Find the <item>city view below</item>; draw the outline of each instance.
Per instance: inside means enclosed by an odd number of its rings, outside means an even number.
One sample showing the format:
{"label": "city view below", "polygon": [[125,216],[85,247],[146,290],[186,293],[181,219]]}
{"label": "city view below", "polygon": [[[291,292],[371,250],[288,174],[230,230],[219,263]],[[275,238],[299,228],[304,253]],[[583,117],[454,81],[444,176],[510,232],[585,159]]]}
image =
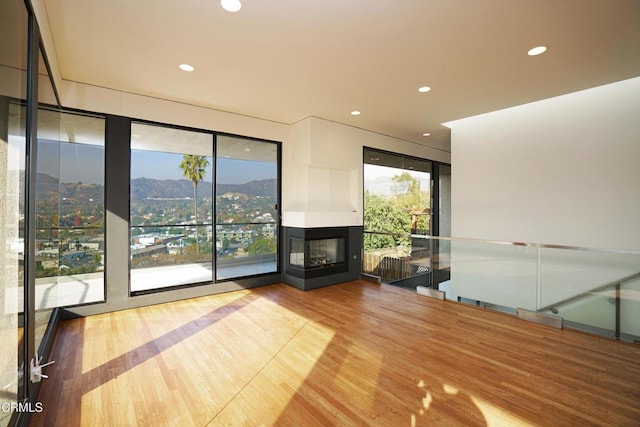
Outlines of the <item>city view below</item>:
{"label": "city view below", "polygon": [[[203,197],[198,198],[197,205],[200,216],[197,223],[193,210],[193,196],[188,195],[191,185],[187,180],[152,180],[141,178],[132,180],[131,217],[131,268],[137,268],[193,262],[211,262],[214,247],[218,259],[275,253],[277,227],[275,217],[276,213],[274,197],[265,194],[269,192],[275,193],[276,179],[241,184],[219,185],[219,191],[226,191],[216,198],[217,215],[214,226],[212,212],[211,182],[201,183]],[[46,175],[39,175],[40,197],[36,251],[38,277],[92,273],[104,270],[104,246],[103,187],[95,184],[61,183],[58,191],[49,189],[52,179]],[[59,196],[58,204],[52,201]],[[155,196],[164,193],[165,198]]]}
{"label": "city view below", "polygon": [[[210,156],[211,145],[207,141],[207,135],[186,131],[156,129],[143,125],[137,125],[136,134],[150,137],[149,142],[132,143],[130,199],[130,246],[131,290],[136,291],[232,278],[277,271],[276,257],[278,228],[277,167],[275,145],[241,138],[220,137],[217,142],[217,156]],[[184,146],[176,147],[175,140],[191,140],[191,154],[182,153]],[[160,268],[165,273],[161,276],[156,276]],[[152,169],[150,165],[163,165]]]}
{"label": "city view below", "polygon": [[[203,282],[277,271],[276,257],[278,229],[276,152],[273,144],[227,138],[219,142],[220,149],[241,150],[240,159],[225,155],[216,157],[160,151],[131,149],[129,254],[132,291]],[[104,146],[94,143],[86,144],[39,139],[40,158],[36,180],[36,272],[38,295],[50,302],[43,302],[43,306],[53,306],[61,299],[74,304],[103,299],[105,261],[105,191],[103,171],[104,167]],[[252,150],[269,154],[267,159],[253,159],[246,155]],[[67,298],[62,296],[75,291],[78,295]],[[23,239],[13,244],[22,248]],[[101,290],[88,292],[88,288]]]}

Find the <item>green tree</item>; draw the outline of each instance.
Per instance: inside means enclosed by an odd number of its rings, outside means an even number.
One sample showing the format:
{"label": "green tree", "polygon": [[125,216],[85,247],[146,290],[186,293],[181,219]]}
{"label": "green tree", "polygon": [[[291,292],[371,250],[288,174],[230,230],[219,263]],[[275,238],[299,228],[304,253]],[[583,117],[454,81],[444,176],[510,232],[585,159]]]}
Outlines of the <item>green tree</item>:
{"label": "green tree", "polygon": [[260,237],[251,243],[248,248],[248,254],[254,256],[254,255],[271,254],[276,253],[276,244],[274,240],[263,237]]}
{"label": "green tree", "polygon": [[[206,176],[206,168],[209,163],[208,159],[204,156],[198,155],[185,154],[182,161],[179,166],[182,170],[185,177],[192,181],[194,190],[194,212],[196,227],[196,237],[197,235],[197,226],[198,222],[197,207],[197,185]],[[196,240],[196,252],[199,253],[199,245],[197,237]]]}
{"label": "green tree", "polygon": [[[393,182],[391,189],[394,195],[391,201],[396,205],[398,209],[405,213],[409,222],[409,227],[404,230],[406,232],[414,232],[414,229],[420,229],[427,230],[429,227],[429,215],[419,214],[414,217],[411,212],[415,212],[422,211],[429,208],[430,204],[430,200],[429,193],[421,191],[420,180],[406,171],[391,178]],[[412,224],[413,218],[417,221]]]}
{"label": "green tree", "polygon": [[[365,194],[365,203],[364,222],[366,230],[383,233],[407,234],[410,223],[410,219],[406,212],[403,212],[399,205],[391,200],[383,196],[370,193],[368,190]],[[365,250],[378,249],[394,247],[405,242],[398,238],[390,235],[380,234],[368,234],[365,240]]]}
{"label": "green tree", "polygon": [[393,184],[392,184],[391,189],[397,202],[399,203],[402,208],[410,208],[417,207],[424,208],[429,206],[429,193],[421,191],[420,181],[407,172],[403,172],[402,174],[392,177]]}
{"label": "green tree", "polygon": [[391,186],[391,191],[396,195],[403,195],[415,192],[416,186],[419,192],[419,182],[406,171],[399,175],[393,176],[392,179],[393,183]]}
{"label": "green tree", "polygon": [[[421,212],[430,206],[429,193],[422,191],[419,179],[405,171],[400,174],[392,177],[391,191],[393,195],[387,196],[365,192],[365,200],[364,223],[366,231],[407,235],[412,231],[412,225],[424,229],[428,228],[428,215],[422,214],[416,215],[412,212]],[[364,244],[365,250],[390,248],[402,245],[410,245],[410,238],[379,234],[366,234]],[[415,216],[416,224],[411,223]]]}

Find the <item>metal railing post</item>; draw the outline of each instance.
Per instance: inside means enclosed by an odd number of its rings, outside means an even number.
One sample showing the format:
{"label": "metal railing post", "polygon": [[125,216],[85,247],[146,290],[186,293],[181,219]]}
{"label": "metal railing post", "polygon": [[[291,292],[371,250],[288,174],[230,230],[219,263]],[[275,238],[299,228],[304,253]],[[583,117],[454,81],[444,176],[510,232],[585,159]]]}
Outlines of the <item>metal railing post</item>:
{"label": "metal railing post", "polygon": [[621,312],[620,314],[621,305],[620,290],[621,286],[619,282],[615,286],[615,338],[619,340],[621,331]]}

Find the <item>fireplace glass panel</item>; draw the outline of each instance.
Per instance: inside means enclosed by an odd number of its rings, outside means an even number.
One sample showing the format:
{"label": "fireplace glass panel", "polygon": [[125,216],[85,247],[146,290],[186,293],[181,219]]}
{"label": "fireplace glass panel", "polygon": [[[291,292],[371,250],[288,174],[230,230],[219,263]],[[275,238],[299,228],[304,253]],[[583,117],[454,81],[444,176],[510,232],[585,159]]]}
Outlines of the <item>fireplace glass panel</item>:
{"label": "fireplace glass panel", "polygon": [[312,267],[336,264],[344,262],[344,238],[333,238],[327,239],[311,240],[307,241],[309,248],[309,261],[306,267]]}
{"label": "fireplace glass panel", "polygon": [[301,268],[304,268],[304,240],[299,238],[291,238],[290,241],[290,265]]}
{"label": "fireplace glass panel", "polygon": [[344,263],[345,261],[345,238],[335,238],[306,240],[299,238],[290,238],[290,265],[299,268],[308,269]]}

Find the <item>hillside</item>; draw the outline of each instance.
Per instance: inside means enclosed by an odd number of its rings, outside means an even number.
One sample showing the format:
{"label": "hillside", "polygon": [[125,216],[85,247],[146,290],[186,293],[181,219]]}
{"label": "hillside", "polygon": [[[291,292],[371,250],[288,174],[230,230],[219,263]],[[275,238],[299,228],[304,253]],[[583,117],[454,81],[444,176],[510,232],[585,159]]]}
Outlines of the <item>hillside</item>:
{"label": "hillside", "polygon": [[[158,180],[146,178],[136,178],[131,181],[131,187],[132,199],[137,200],[143,200],[149,198],[189,198],[193,197],[193,185],[191,181],[185,179],[177,180]],[[270,179],[266,180],[253,181],[243,184],[217,184],[217,194],[234,193],[241,193],[250,196],[274,196],[277,192],[275,179]],[[209,181],[204,181],[198,184],[198,197],[212,198],[212,183]]]}
{"label": "hillside", "polygon": [[[175,180],[160,180],[145,178],[136,178],[131,181],[131,195],[133,202],[150,198],[193,198],[193,185],[191,181],[185,179]],[[55,178],[45,174],[38,174],[37,185],[37,193],[40,200],[48,199],[52,196],[57,198],[58,191],[61,198],[68,198],[82,200],[92,198],[98,200],[103,198],[104,190],[102,185],[77,183],[59,183]],[[260,196],[275,196],[277,189],[277,179],[268,179],[248,182],[244,184],[217,184],[217,194],[234,193],[246,194],[251,197]],[[212,198],[212,184],[209,180],[198,183],[198,196],[204,198]]]}

